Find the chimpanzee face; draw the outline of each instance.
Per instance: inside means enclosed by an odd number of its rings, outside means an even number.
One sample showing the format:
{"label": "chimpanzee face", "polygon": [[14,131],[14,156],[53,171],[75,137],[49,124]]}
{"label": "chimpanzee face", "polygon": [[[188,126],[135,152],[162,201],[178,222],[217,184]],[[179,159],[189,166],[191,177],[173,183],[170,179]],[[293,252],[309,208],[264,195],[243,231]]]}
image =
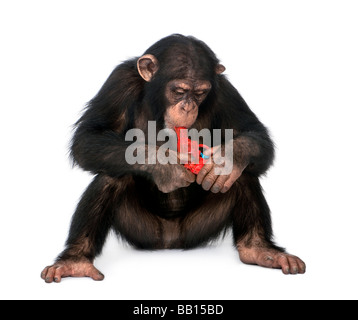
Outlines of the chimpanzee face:
{"label": "chimpanzee face", "polygon": [[[188,59],[182,56],[174,55],[172,60],[161,66],[155,56],[150,54],[146,54],[138,59],[137,64],[137,69],[141,77],[147,82],[151,82],[159,70],[162,69],[166,75],[165,77],[159,76],[155,85],[163,86],[163,90],[156,90],[163,92],[165,103],[164,119],[166,127],[172,129],[175,127],[183,127],[190,128],[195,122],[199,113],[199,108],[206,98],[212,88],[212,84],[209,80],[209,74],[220,74],[225,71],[225,66],[218,64],[211,70],[207,71],[204,67],[200,69],[198,62],[194,68],[193,63]],[[177,76],[175,79],[173,76]]]}
{"label": "chimpanzee face", "polygon": [[176,79],[171,81],[166,85],[165,94],[167,104],[164,118],[166,127],[173,129],[175,127],[183,127],[190,128],[195,122],[198,115],[200,105],[206,98],[211,89],[211,84],[209,81],[188,79]]}

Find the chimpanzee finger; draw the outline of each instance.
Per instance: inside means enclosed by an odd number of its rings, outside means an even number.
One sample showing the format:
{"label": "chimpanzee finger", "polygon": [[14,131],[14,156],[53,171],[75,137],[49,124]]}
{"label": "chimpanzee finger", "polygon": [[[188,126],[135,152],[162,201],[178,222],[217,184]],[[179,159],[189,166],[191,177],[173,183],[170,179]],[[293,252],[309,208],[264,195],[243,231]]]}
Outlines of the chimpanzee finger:
{"label": "chimpanzee finger", "polygon": [[214,193],[223,192],[223,189],[226,183],[230,176],[228,175],[219,175],[217,179],[214,184],[210,190]]}
{"label": "chimpanzee finger", "polygon": [[208,163],[204,165],[198,174],[196,178],[196,182],[200,185],[201,185],[204,179],[212,170],[214,166],[214,164],[212,163]]}
{"label": "chimpanzee finger", "polygon": [[230,176],[229,177],[225,182],[224,186],[223,187],[220,191],[223,193],[226,193],[232,186],[237,179],[233,178],[235,177]]}
{"label": "chimpanzee finger", "polygon": [[214,155],[214,154],[218,152],[219,149],[221,149],[221,145],[219,145],[212,148],[206,149],[203,152],[204,155],[206,156],[210,156],[210,157]]}
{"label": "chimpanzee finger", "polygon": [[242,173],[239,169],[235,168],[234,168],[233,172],[229,175],[229,177],[226,181],[224,186],[221,190],[222,193],[226,193],[232,186],[237,180],[241,175]]}
{"label": "chimpanzee finger", "polygon": [[220,176],[215,171],[215,167],[212,167],[211,171],[206,175],[202,182],[202,185],[203,189],[207,191],[211,189],[216,182],[217,180]]}

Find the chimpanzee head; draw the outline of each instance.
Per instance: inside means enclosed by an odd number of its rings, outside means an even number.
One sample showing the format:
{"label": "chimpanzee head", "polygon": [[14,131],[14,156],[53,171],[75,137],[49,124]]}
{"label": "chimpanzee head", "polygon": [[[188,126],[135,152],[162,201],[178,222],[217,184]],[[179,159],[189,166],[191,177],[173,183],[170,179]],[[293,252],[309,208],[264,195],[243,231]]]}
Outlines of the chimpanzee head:
{"label": "chimpanzee head", "polygon": [[159,41],[147,50],[143,56],[138,59],[137,64],[138,71],[142,78],[147,82],[146,89],[147,96],[153,108],[162,115],[165,126],[169,128],[180,127],[190,128],[195,122],[198,116],[200,106],[208,96],[214,85],[215,81],[215,77],[225,71],[225,67],[221,65],[212,50],[204,43],[192,37],[187,37],[180,35],[173,35]]}

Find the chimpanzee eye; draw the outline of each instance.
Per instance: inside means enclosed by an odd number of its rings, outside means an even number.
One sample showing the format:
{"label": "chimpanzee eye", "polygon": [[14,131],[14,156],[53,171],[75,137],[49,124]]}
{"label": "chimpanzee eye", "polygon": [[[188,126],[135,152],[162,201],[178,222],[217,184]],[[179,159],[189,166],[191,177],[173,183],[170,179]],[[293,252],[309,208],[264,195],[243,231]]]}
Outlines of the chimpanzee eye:
{"label": "chimpanzee eye", "polygon": [[204,91],[199,91],[195,93],[195,96],[198,98],[203,98],[206,94],[208,92]]}
{"label": "chimpanzee eye", "polygon": [[174,89],[173,92],[177,98],[181,98],[185,95],[186,91],[183,89]]}

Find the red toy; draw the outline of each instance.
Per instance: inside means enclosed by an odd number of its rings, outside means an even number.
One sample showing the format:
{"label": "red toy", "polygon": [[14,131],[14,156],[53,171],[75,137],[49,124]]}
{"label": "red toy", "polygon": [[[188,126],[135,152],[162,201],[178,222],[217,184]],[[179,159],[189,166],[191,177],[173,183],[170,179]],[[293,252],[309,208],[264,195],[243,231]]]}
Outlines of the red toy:
{"label": "red toy", "polygon": [[209,147],[203,144],[199,144],[195,141],[188,138],[188,129],[184,127],[174,127],[178,138],[177,147],[178,152],[189,154],[192,157],[188,164],[183,165],[193,173],[197,175],[210,157],[203,154],[204,149],[209,149]]}

